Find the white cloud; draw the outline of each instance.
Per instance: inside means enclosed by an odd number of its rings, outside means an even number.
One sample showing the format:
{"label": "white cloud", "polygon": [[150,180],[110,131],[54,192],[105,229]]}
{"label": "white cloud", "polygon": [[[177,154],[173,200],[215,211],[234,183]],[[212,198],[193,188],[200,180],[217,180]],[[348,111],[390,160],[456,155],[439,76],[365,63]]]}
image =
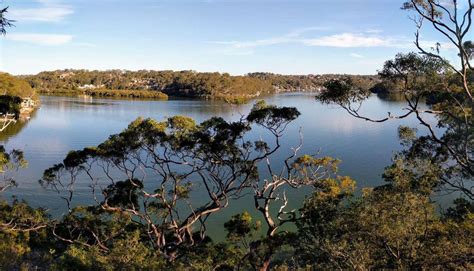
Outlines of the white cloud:
{"label": "white cloud", "polygon": [[301,42],[301,36],[307,32],[328,30],[328,27],[305,27],[307,28],[302,28],[294,30],[282,36],[264,39],[245,41],[212,41],[208,43],[211,43],[221,45],[226,45],[231,47],[235,49],[253,48],[258,47],[275,45],[287,43],[297,42]]}
{"label": "white cloud", "polygon": [[61,21],[68,15],[72,14],[73,10],[67,7],[46,7],[44,8],[40,8],[22,9],[16,10],[12,9],[10,13],[12,18],[15,18],[16,21],[28,21],[51,22],[57,22]]}
{"label": "white cloud", "polygon": [[[307,46],[322,47],[345,48],[388,48],[409,49],[416,50],[415,46],[412,39],[405,37],[381,35],[379,30],[370,29],[360,33],[351,33],[347,32],[321,36],[313,38],[306,38],[302,35],[307,32],[319,30],[323,30],[326,28],[318,28],[313,27],[309,28],[303,28],[278,37],[263,39],[243,41],[215,41],[210,43],[225,46],[227,54],[232,50],[239,54],[239,51],[245,50],[247,52],[253,48],[292,43],[301,44]],[[436,45],[435,41],[422,40],[420,43],[424,48],[430,48]],[[444,42],[439,44],[441,49],[448,50],[455,48],[452,44]],[[360,58],[360,56],[351,55],[351,56]]]}
{"label": "white cloud", "polygon": [[36,8],[16,9],[12,8],[9,12],[11,13],[11,17],[18,21],[46,22],[59,22],[65,19],[65,17],[74,13],[74,10],[70,7],[65,5],[57,4],[56,1],[40,0],[36,2],[39,2],[41,6]]}
{"label": "white cloud", "polygon": [[378,35],[378,31],[370,30],[363,33],[344,33],[322,36],[314,38],[304,38],[302,35],[307,32],[313,31],[326,30],[327,28],[310,27],[296,30],[282,36],[264,39],[244,41],[215,41],[210,43],[227,46],[234,49],[248,49],[252,48],[290,43],[297,43],[309,46],[331,47],[350,48],[377,47],[409,47],[413,45],[411,41],[399,39],[392,37]]}
{"label": "white cloud", "polygon": [[355,53],[350,53],[350,56],[356,58],[365,58],[365,56]]}
{"label": "white cloud", "polygon": [[394,41],[392,38],[382,37],[374,35],[359,34],[347,33],[341,33],[343,34],[338,34],[320,37],[318,38],[308,39],[302,40],[305,45],[313,46],[336,47],[349,48],[354,47],[358,48],[365,47],[393,47]]}
{"label": "white cloud", "polygon": [[25,33],[11,33],[5,37],[5,39],[13,41],[25,42],[34,44],[39,45],[44,45],[51,46],[62,45],[68,43],[73,39],[73,35],[50,34]]}
{"label": "white cloud", "polygon": [[217,44],[225,44],[230,45],[236,48],[251,48],[265,46],[275,45],[284,43],[288,43],[292,41],[292,39],[287,37],[275,37],[277,38],[264,39],[252,41],[240,41],[220,42],[214,42]]}

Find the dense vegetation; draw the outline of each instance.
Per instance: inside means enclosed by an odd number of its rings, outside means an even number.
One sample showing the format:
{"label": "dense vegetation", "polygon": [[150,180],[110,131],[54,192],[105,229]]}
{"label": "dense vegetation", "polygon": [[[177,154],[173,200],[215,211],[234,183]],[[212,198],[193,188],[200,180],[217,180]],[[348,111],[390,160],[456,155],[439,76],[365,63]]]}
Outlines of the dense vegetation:
{"label": "dense vegetation", "polygon": [[33,88],[24,80],[17,78],[6,73],[0,73],[0,95],[10,96],[24,98],[29,98],[38,99],[38,96]]}
{"label": "dense vegetation", "polygon": [[0,114],[14,114],[18,119],[20,112],[20,106],[22,99],[27,98],[31,98],[36,101],[39,101],[39,97],[34,89],[25,81],[21,79],[12,76],[6,73],[0,73]]}
{"label": "dense vegetation", "polygon": [[52,91],[44,92],[39,92],[43,95],[51,95],[56,96],[56,95],[60,96],[65,95],[63,96],[78,95],[86,95],[98,98],[132,98],[149,99],[166,100],[169,96],[161,92],[157,91],[145,90],[120,90],[98,89],[90,89],[79,91],[73,91],[61,89],[61,90]]}
{"label": "dense vegetation", "polygon": [[369,89],[381,81],[377,76],[349,75],[334,74],[314,75],[284,75],[269,73],[263,73],[251,73],[247,76],[257,78],[269,82],[272,86],[275,92],[311,91],[319,91],[325,88],[324,85],[328,81],[347,77],[352,79],[354,82],[358,82],[360,86]]}
{"label": "dense vegetation", "polygon": [[[245,76],[232,76],[226,73],[200,73],[192,71],[150,71],[146,70],[138,71],[124,71],[120,70],[100,71],[74,70],[60,70],[58,71],[44,72],[31,76],[22,76],[35,89],[42,93],[63,94],[94,94],[98,95],[106,91],[118,96],[128,96],[120,93],[133,93],[138,96],[142,96],[140,91],[147,91],[147,93],[162,92],[171,96],[234,99],[246,99],[266,94],[291,91],[317,91],[321,89],[326,81],[342,77],[342,75],[282,75],[267,73],[252,73]],[[380,81],[376,76],[351,76],[355,81],[359,81],[369,87]]]}
{"label": "dense vegetation", "polygon": [[[62,162],[46,170],[40,182],[44,188],[56,191],[67,207],[68,213],[64,217],[50,218],[46,210],[31,208],[26,202],[0,202],[0,268],[8,270],[124,270],[265,270],[278,268],[330,270],[337,269],[398,269],[403,270],[474,269],[474,194],[474,117],[472,43],[466,40],[471,26],[473,6],[469,0],[469,9],[458,16],[457,1],[445,6],[432,0],[410,0],[403,7],[442,31],[459,51],[459,65],[454,65],[444,59],[437,51],[426,51],[416,39],[419,53],[401,54],[386,62],[379,74],[384,80],[398,85],[406,103],[405,114],[377,118],[361,115],[359,107],[370,94],[365,84],[350,77],[334,78],[325,82],[323,91],[317,97],[321,102],[339,105],[354,117],[373,122],[382,122],[414,116],[420,123],[419,127],[399,127],[398,132],[403,150],[394,155],[392,164],[383,173],[385,184],[379,187],[362,189],[361,195],[355,194],[356,184],[350,177],[337,175],[339,161],[330,157],[320,157],[298,153],[298,145],[282,163],[274,163],[273,156],[280,148],[280,142],[287,126],[299,116],[297,108],[279,107],[257,102],[249,114],[231,123],[216,116],[199,124],[191,118],[176,116],[160,121],[139,118],[122,131],[97,146],[70,152]],[[253,217],[247,212],[236,214],[222,226],[229,232],[225,241],[217,243],[210,238],[206,229],[206,220],[244,196],[253,201],[259,217]],[[0,163],[3,179],[0,183],[0,192],[15,185],[13,174],[27,165],[22,153],[14,150],[9,152],[1,147]],[[311,193],[299,209],[289,210],[286,189],[310,188]],[[88,180],[90,185],[90,206],[76,206],[75,184],[80,178]],[[435,193],[452,193],[458,197],[449,209],[436,211]],[[250,141],[246,135],[255,128],[269,136],[267,141]],[[284,225],[293,225],[294,231],[284,231]],[[417,133],[418,128],[426,131],[421,137]],[[420,106],[426,100],[427,107]]]}
{"label": "dense vegetation", "polygon": [[216,98],[241,97],[252,97],[271,92],[271,86],[264,81],[254,78],[242,76],[230,76],[229,74],[211,73],[199,73],[191,71],[181,71],[177,72],[169,71],[124,71],[120,70],[102,71],[70,70],[61,70],[63,71],[42,72],[34,76],[26,76],[24,77],[30,84],[34,88],[43,93],[99,93],[113,90],[114,93],[127,92],[131,93],[143,91],[160,93],[162,92],[172,96]]}

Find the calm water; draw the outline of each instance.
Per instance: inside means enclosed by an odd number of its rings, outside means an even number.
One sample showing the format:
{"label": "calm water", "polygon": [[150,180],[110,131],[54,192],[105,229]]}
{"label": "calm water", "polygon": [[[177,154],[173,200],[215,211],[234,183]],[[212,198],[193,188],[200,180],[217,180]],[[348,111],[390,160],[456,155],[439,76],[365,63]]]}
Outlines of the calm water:
{"label": "calm water", "polygon": [[[33,205],[46,207],[54,214],[64,213],[64,203],[55,193],[43,190],[38,183],[44,169],[62,161],[69,150],[78,149],[99,144],[111,134],[120,132],[132,121],[140,116],[154,118],[160,120],[166,117],[176,115],[185,115],[201,121],[214,116],[221,116],[229,120],[240,118],[241,114],[248,113],[252,105],[232,106],[221,102],[197,100],[180,100],[158,101],[95,99],[94,100],[72,97],[41,97],[42,106],[27,123],[18,123],[0,135],[0,141],[8,149],[16,148],[24,151],[30,166],[17,175],[19,186],[3,196],[7,197],[13,194],[28,201]],[[416,120],[412,119],[382,123],[372,123],[353,118],[336,106],[323,105],[315,101],[313,94],[282,94],[266,98],[267,102],[276,105],[297,107],[302,115],[289,126],[283,141],[282,154],[299,143],[299,130],[301,126],[304,137],[303,147],[301,153],[327,155],[342,159],[341,174],[352,176],[357,181],[358,187],[381,185],[381,175],[385,166],[389,165],[392,154],[400,148],[397,136],[397,126],[402,125],[417,126]],[[373,96],[363,105],[363,113],[375,117],[385,117],[388,111],[396,114],[403,107],[403,103]],[[210,221],[210,228],[219,228],[232,215],[239,212],[252,209],[251,201],[244,200],[234,204],[223,213]],[[306,193],[302,190],[289,193],[297,206],[302,201]],[[78,195],[85,195],[80,201],[87,202],[87,183],[78,184]],[[261,137],[256,130],[252,136]]]}

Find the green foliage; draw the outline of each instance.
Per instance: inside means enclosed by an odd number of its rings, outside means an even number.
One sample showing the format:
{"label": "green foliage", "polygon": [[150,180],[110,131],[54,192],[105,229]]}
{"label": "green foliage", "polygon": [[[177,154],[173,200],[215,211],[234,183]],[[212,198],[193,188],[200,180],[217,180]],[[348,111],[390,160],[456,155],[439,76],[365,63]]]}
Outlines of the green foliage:
{"label": "green foliage", "polygon": [[449,207],[446,212],[445,214],[445,218],[458,222],[466,221],[469,217],[470,215],[474,214],[474,202],[468,200],[464,198],[458,198],[453,202],[453,206]]}
{"label": "green foliage", "polygon": [[6,73],[0,73],[0,95],[13,96],[11,97],[27,98],[25,97],[33,98],[37,100],[38,98],[34,89],[32,89],[28,82],[19,78],[10,75]]}
{"label": "green foliage", "polygon": [[351,104],[350,103],[362,101],[369,97],[371,93],[368,89],[357,88],[350,77],[346,77],[341,79],[335,79],[327,81],[324,85],[325,89],[318,95],[318,100],[324,103]]}
{"label": "green foliage", "polygon": [[[165,100],[169,97],[167,95],[159,91],[139,90],[126,90],[100,89],[95,90],[87,90],[82,93],[93,97],[97,97],[130,98],[134,98],[155,99]],[[59,94],[62,92],[53,92],[53,94]],[[72,94],[66,90],[65,93]],[[79,91],[75,94],[80,93]]]}
{"label": "green foliage", "polygon": [[261,224],[258,220],[254,223],[252,222],[253,218],[248,212],[243,212],[243,213],[235,215],[228,221],[224,224],[224,228],[228,231],[227,237],[231,239],[240,238],[246,237],[259,230]]}
{"label": "green foliage", "polygon": [[[48,94],[85,94],[104,97],[166,98],[166,96],[213,98],[222,99],[231,104],[244,104],[252,98],[266,94],[284,91],[318,91],[326,81],[342,77],[338,75],[312,75],[302,76],[282,75],[266,73],[252,73],[245,76],[232,76],[226,73],[202,73],[191,71],[150,71],[146,70],[134,71],[111,70],[107,71],[65,70],[59,70],[48,72],[42,72],[33,76],[23,76],[33,88],[42,93]],[[356,82],[369,88],[379,80],[374,76],[349,76]]]}
{"label": "green foliage", "polygon": [[[283,221],[296,223],[297,232],[278,231],[260,238],[261,223],[253,219],[248,212],[235,215],[223,225],[228,232],[228,238],[222,243],[214,243],[197,224],[185,224],[201,211],[211,212],[194,221],[202,221],[230,197],[240,196],[235,191],[253,189],[259,181],[258,160],[246,160],[247,153],[254,148],[258,154],[270,152],[272,147],[266,142],[240,142],[253,124],[258,124],[277,134],[283,132],[281,128],[300,115],[296,109],[275,107],[259,101],[254,106],[248,117],[236,122],[227,122],[221,118],[213,118],[198,124],[190,118],[177,116],[158,122],[151,119],[137,119],[122,132],[113,136],[98,146],[70,152],[62,163],[47,170],[43,179],[44,184],[73,189],[72,184],[59,182],[64,172],[75,176],[80,172],[90,174],[91,163],[99,161],[103,169],[113,166],[124,170],[130,176],[122,181],[114,181],[107,186],[96,186],[103,194],[95,206],[77,206],[57,221],[49,220],[42,209],[34,209],[23,203],[3,204],[0,213],[2,223],[12,222],[20,231],[9,228],[1,229],[0,236],[3,240],[0,251],[13,256],[0,258],[0,266],[12,269],[23,267],[32,269],[47,266],[53,270],[144,270],[166,269],[171,270],[223,270],[261,268],[302,268],[310,266],[316,269],[409,269],[472,268],[472,242],[469,237],[474,231],[472,202],[460,200],[442,216],[437,214],[429,196],[440,172],[435,165],[427,164],[425,157],[429,152],[412,150],[386,169],[384,176],[390,185],[365,190],[361,197],[354,196],[355,182],[350,177],[336,176],[339,160],[328,157],[319,158],[308,155],[294,157],[288,164],[294,186],[300,182],[312,185],[313,192],[298,212],[287,220],[278,216]],[[234,179],[209,189],[210,201],[192,210],[188,219],[172,219],[183,215],[176,206],[188,203],[194,185],[209,186],[229,164],[238,177],[249,181],[234,186],[242,179]],[[143,179],[131,174],[136,170],[125,166],[135,164],[150,168],[144,161],[155,160],[154,167],[165,168],[184,160],[180,166],[190,166],[193,170],[188,174],[183,171],[157,171],[165,177],[153,192],[149,192]],[[399,134],[405,145],[421,144],[420,150],[426,149],[412,128],[400,127]],[[221,186],[229,186],[222,200],[216,200]],[[10,163],[14,157],[22,158],[19,154],[4,157],[5,163]],[[326,168],[324,172],[318,173],[318,168]],[[137,157],[149,157],[141,161]]]}
{"label": "green foliage", "polygon": [[94,96],[113,97],[167,98],[167,94],[171,96],[217,98],[221,98],[236,103],[261,94],[272,92],[272,87],[268,82],[256,78],[245,76],[231,76],[225,73],[199,73],[192,71],[124,71],[120,70],[100,71],[72,70],[62,70],[64,71],[42,72],[37,75],[24,77],[32,87],[42,93],[59,94],[86,94]]}
{"label": "green foliage", "polygon": [[247,117],[248,122],[254,122],[274,130],[278,130],[279,128],[283,128],[286,124],[292,121],[298,117],[300,113],[296,108],[290,107],[285,107],[279,108],[275,106],[267,105],[262,99],[254,105],[252,110]]}
{"label": "green foliage", "polygon": [[116,182],[108,186],[103,192],[105,199],[109,205],[114,207],[118,206],[126,208],[132,208],[138,204],[138,198],[137,191],[144,188],[142,182],[136,179],[131,179],[133,180],[128,180]]}
{"label": "green foliage", "polygon": [[122,238],[115,241],[109,251],[104,252],[97,246],[86,247],[79,245],[71,245],[64,251],[53,265],[52,269],[63,270],[65,269],[70,270],[155,270],[164,268],[165,264],[164,259],[153,256],[153,251],[142,242],[139,232],[135,231],[131,231]]}
{"label": "green foliage", "polygon": [[[367,191],[363,197],[355,201],[347,202],[344,198],[322,197],[317,193],[307,200],[302,210],[304,219],[299,223],[299,230],[300,238],[296,246],[296,251],[301,265],[310,264],[322,269],[346,268],[351,269],[412,269],[467,268],[472,267],[472,253],[464,254],[472,242],[465,239],[465,235],[472,231],[472,227],[468,225],[473,218],[467,218],[459,222],[440,220],[434,210],[434,206],[427,197],[409,192],[398,192],[377,189],[373,191]],[[444,246],[450,247],[445,251]]]}
{"label": "green foliage", "polygon": [[5,95],[1,95],[3,96],[0,96],[0,113],[1,115],[12,114],[14,115],[15,119],[18,119],[20,114],[21,104],[21,98],[12,96]]}
{"label": "green foliage", "polygon": [[14,26],[13,23],[14,21],[7,18],[5,16],[8,11],[8,7],[7,7],[0,9],[0,34],[5,35],[6,33],[7,28],[10,27]]}
{"label": "green foliage", "polygon": [[21,79],[12,76],[6,73],[0,73],[0,114],[14,114],[16,119],[20,114],[20,106],[23,98],[31,98],[36,101],[40,100],[35,90],[33,90],[27,82]]}
{"label": "green foliage", "polygon": [[324,84],[329,81],[341,79],[348,77],[349,78],[360,86],[363,86],[368,89],[372,86],[379,80],[376,76],[348,75],[324,74],[326,75],[285,75],[269,73],[258,73],[251,73],[247,76],[258,78],[267,81],[271,83],[276,92],[308,91],[316,91],[324,87]]}
{"label": "green foliage", "polygon": [[417,129],[408,127],[406,126],[401,126],[398,128],[398,132],[399,138],[403,145],[409,145],[416,139],[416,135]]}
{"label": "green foliage", "polygon": [[17,172],[17,170],[21,168],[25,168],[28,164],[24,157],[23,152],[18,150],[13,150],[9,152],[6,151],[3,145],[0,145],[0,174],[4,178],[0,182],[0,192],[4,191],[10,187],[15,186],[16,183],[12,175]]}
{"label": "green foliage", "polygon": [[[46,72],[26,78],[34,88],[52,92],[83,93],[102,96],[163,97],[162,91],[172,95],[198,97],[219,97],[231,102],[239,102],[264,93],[325,87],[319,98],[322,102],[339,104],[354,116],[364,119],[351,104],[363,102],[370,94],[369,89],[378,82],[377,88],[395,88],[404,94],[410,110],[403,118],[413,113],[428,130],[428,135],[417,136],[417,129],[401,126],[398,131],[404,149],[395,155],[392,165],[386,168],[383,176],[387,184],[379,187],[363,189],[361,196],[355,196],[355,181],[348,176],[336,176],[339,160],[328,157],[319,158],[309,155],[291,156],[284,162],[288,175],[276,175],[270,168],[271,180],[261,181],[258,166],[278,149],[263,141],[245,141],[245,136],[253,125],[259,125],[276,137],[276,146],[286,126],[301,114],[294,108],[280,108],[258,101],[247,117],[235,123],[216,117],[200,123],[183,116],[175,116],[160,122],[150,119],[137,119],[124,130],[97,146],[70,152],[62,162],[45,171],[41,184],[55,189],[68,202],[69,214],[52,221],[43,209],[36,209],[16,200],[10,203],[0,201],[0,270],[182,270],[313,269],[318,270],[349,269],[353,270],[384,269],[411,270],[474,269],[474,206],[472,200],[472,149],[473,137],[472,98],[468,95],[474,79],[471,67],[467,64],[462,72],[453,72],[449,63],[433,53],[397,55],[394,60],[387,61],[380,73],[383,83],[364,77],[285,76],[263,73],[242,76],[214,73],[177,72],[67,71]],[[209,216],[222,209],[249,190],[254,192],[256,209],[262,213],[269,229],[266,236],[259,238],[260,221],[254,221],[248,212],[235,215],[223,225],[229,235],[225,242],[215,243],[206,235],[205,222]],[[0,73],[0,89],[4,90],[2,112],[15,112],[20,96],[34,94],[22,81]],[[414,0],[404,3],[403,9],[416,10],[435,25],[446,15],[455,23],[448,10],[439,8],[440,1]],[[285,185],[299,188],[302,184],[311,185],[312,192],[299,210],[285,212],[287,196],[274,191]],[[0,146],[0,165],[6,184],[0,190],[13,184],[13,179],[7,175],[27,165],[22,153],[15,150],[8,153]],[[81,173],[90,178],[95,205],[71,207],[76,179]],[[457,199],[444,213],[438,213],[430,196],[445,184],[466,197]],[[443,134],[438,136],[419,114],[424,113],[417,105],[426,98],[429,106],[425,113],[434,114]],[[194,209],[188,200],[195,185],[206,188],[208,200]],[[461,42],[460,55],[463,60],[472,59],[472,41]],[[137,171],[154,170],[154,181],[159,180],[149,192],[145,176],[138,176]],[[285,223],[296,223],[297,232],[275,231]],[[7,9],[0,11],[0,33],[12,23],[3,17]],[[103,169],[108,185],[104,186],[95,175],[97,168]],[[284,201],[275,218],[269,202]],[[107,170],[112,167],[127,176],[120,181]],[[190,213],[182,215],[179,205],[191,207]],[[64,180],[65,175],[70,177],[69,183]]]}
{"label": "green foliage", "polygon": [[442,81],[447,77],[448,67],[445,62],[429,56],[424,56],[414,53],[409,53],[407,54],[397,54],[393,60],[386,61],[382,69],[379,73],[380,77],[384,80],[392,82],[397,85],[402,85],[405,91],[429,92],[436,91],[443,88]]}
{"label": "green foliage", "polygon": [[11,270],[20,267],[27,269],[37,266],[45,267],[51,258],[48,251],[49,246],[48,239],[48,232],[45,226],[48,220],[45,210],[41,209],[34,209],[23,202],[15,200],[10,204],[4,201],[0,201],[0,269]]}

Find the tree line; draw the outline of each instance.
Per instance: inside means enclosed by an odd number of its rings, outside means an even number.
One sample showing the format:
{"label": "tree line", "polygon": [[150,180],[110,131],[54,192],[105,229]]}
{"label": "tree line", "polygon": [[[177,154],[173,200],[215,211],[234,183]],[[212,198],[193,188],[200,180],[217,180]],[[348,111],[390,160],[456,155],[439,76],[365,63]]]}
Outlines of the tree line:
{"label": "tree line", "polygon": [[[104,71],[74,70],[57,70],[59,71],[42,72],[36,75],[22,76],[32,87],[42,93],[49,93],[62,94],[69,93],[73,94],[82,93],[100,95],[101,90],[111,90],[115,92],[138,91],[162,92],[170,96],[216,98],[233,98],[238,97],[251,98],[272,93],[294,91],[316,91],[321,89],[328,80],[341,77],[343,75],[281,75],[269,73],[253,73],[243,76],[232,76],[227,73],[206,73],[191,71],[151,71],[147,70],[135,71],[114,70]],[[368,88],[379,81],[376,76],[350,76],[366,82]]]}
{"label": "tree line", "polygon": [[30,98],[38,102],[39,101],[39,97],[35,90],[25,81],[21,79],[17,78],[6,73],[0,73],[0,114],[13,114],[18,117],[20,113],[20,105],[23,99]]}

